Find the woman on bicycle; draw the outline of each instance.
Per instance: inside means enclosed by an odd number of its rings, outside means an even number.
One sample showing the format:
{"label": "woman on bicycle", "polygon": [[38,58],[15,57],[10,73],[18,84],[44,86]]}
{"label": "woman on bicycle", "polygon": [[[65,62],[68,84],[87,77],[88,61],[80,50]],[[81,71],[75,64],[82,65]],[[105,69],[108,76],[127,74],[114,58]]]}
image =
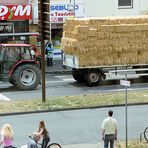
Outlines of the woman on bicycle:
{"label": "woman on bicycle", "polygon": [[48,130],[47,129],[43,120],[41,121],[39,121],[39,126],[37,132],[38,133],[40,133],[38,134],[42,137],[43,141],[42,144],[42,148],[46,148],[47,145],[50,139]]}
{"label": "woman on bicycle", "polygon": [[39,121],[39,126],[37,131],[40,135],[41,137],[45,138],[49,138],[49,133],[47,129],[43,120],[41,121]]}

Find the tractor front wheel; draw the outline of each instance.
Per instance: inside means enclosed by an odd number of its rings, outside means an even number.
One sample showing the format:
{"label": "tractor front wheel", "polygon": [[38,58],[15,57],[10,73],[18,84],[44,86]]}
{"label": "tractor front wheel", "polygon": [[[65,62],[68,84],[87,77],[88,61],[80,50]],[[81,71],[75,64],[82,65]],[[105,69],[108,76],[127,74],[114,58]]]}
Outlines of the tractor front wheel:
{"label": "tractor front wheel", "polygon": [[26,64],[22,65],[19,65],[21,66],[17,67],[12,76],[11,80],[13,80],[13,85],[19,89],[22,90],[31,90],[36,88],[40,83],[40,81],[41,77],[39,68],[36,65],[32,64]]}

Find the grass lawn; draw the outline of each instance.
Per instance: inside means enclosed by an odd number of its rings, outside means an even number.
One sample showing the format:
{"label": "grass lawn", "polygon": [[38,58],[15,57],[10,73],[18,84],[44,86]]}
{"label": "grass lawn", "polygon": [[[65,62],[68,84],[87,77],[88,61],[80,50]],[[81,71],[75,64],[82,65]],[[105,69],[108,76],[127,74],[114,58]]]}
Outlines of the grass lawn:
{"label": "grass lawn", "polygon": [[[106,105],[117,105],[124,104],[125,100],[125,93],[123,92],[114,92],[112,93],[104,93],[94,94],[75,96],[71,96],[55,97],[47,98],[45,103],[42,103],[42,102],[41,98],[33,99],[28,99],[11,101],[5,102],[7,101],[1,101],[0,106],[0,111],[1,113],[14,112],[29,111],[33,111],[51,109],[51,110],[56,109],[78,108],[83,107],[92,107]],[[128,95],[127,93],[128,99],[128,103],[148,103],[148,91],[144,90],[146,91],[128,91]]]}
{"label": "grass lawn", "polygon": [[[131,140],[133,141],[129,141],[128,144],[128,148],[148,148],[148,142],[147,142],[143,140],[143,142],[141,142],[138,140]],[[115,148],[125,148],[126,146],[125,145],[125,141],[117,141],[119,142],[115,142]]]}

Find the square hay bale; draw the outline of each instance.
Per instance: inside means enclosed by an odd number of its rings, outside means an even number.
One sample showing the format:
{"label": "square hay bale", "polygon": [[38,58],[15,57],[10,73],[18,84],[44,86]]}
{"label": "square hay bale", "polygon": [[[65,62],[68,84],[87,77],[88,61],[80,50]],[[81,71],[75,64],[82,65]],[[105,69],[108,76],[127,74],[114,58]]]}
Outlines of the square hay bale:
{"label": "square hay bale", "polygon": [[123,17],[109,17],[87,18],[73,18],[67,19],[64,28],[63,36],[62,41],[62,47],[65,53],[69,53],[74,54],[78,56],[80,61],[80,65],[87,66],[97,66],[106,65],[137,64],[144,63],[142,62],[148,63],[147,56],[143,52],[148,50],[148,16],[135,16]]}

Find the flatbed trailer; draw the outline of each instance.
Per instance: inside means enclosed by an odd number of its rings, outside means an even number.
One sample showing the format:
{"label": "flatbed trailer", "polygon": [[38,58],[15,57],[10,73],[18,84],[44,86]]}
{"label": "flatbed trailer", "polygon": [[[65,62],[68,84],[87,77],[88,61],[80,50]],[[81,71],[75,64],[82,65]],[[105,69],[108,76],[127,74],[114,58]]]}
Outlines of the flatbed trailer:
{"label": "flatbed trailer", "polygon": [[101,82],[107,79],[108,80],[115,80],[124,79],[125,77],[125,75],[130,79],[148,76],[148,64],[137,64],[119,65],[110,65],[92,66],[80,67],[79,65],[79,61],[78,57],[71,55],[70,55],[63,53],[63,64],[64,66],[72,68],[72,73],[73,77],[76,81],[85,83],[89,86],[99,85]]}

